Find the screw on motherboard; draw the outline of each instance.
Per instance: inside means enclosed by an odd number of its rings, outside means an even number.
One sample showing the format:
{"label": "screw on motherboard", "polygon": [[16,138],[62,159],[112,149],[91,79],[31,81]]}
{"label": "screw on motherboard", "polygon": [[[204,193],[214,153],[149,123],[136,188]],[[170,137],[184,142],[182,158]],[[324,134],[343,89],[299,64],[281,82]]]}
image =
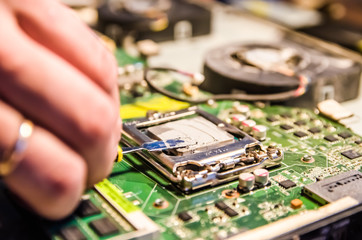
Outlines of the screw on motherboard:
{"label": "screw on motherboard", "polygon": [[223,191],[222,192],[222,196],[226,198],[231,199],[236,198],[240,196],[239,192],[235,189],[227,189]]}
{"label": "screw on motherboard", "polygon": [[163,209],[168,207],[169,205],[169,204],[166,200],[159,198],[155,200],[153,204],[154,207],[156,208]]}
{"label": "screw on motherboard", "polygon": [[228,190],[226,193],[227,196],[230,196],[234,195],[235,191],[236,190]]}
{"label": "screw on motherboard", "polygon": [[314,157],[308,154],[307,154],[305,155],[301,158],[301,162],[302,161],[306,163],[311,163],[315,161],[315,159],[313,158]]}

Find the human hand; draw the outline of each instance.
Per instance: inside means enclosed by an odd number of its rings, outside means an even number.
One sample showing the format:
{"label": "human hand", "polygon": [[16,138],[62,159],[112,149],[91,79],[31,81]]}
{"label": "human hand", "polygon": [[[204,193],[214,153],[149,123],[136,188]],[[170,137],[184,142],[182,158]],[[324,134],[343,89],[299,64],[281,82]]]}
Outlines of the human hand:
{"label": "human hand", "polygon": [[27,141],[27,146],[16,168],[3,178],[8,187],[38,213],[50,219],[57,219],[68,215],[76,206],[85,188],[94,184],[104,178],[110,171],[116,156],[121,127],[119,116],[119,100],[116,82],[117,66],[114,58],[87,27],[80,22],[73,12],[57,1],[41,0],[0,0],[0,14],[1,18],[0,31],[0,127],[0,161],[4,152],[13,148],[17,140],[19,128],[25,117],[35,123],[33,134]]}

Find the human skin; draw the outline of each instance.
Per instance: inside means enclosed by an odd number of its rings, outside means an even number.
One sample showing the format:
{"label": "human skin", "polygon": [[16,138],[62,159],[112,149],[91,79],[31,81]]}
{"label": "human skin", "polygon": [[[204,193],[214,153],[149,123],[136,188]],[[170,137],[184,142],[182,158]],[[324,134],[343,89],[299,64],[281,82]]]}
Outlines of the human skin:
{"label": "human skin", "polygon": [[117,145],[120,137],[121,123],[119,116],[119,99],[116,81],[117,75],[117,66],[114,58],[91,31],[85,26],[71,10],[54,0],[0,0],[0,154],[13,147],[18,137],[18,129],[24,118],[31,120],[35,126],[33,134],[28,140],[28,144],[20,163],[11,173],[3,178],[9,188],[37,213],[49,219],[59,219],[71,213],[77,205],[84,190],[107,176],[111,170],[117,151]]}

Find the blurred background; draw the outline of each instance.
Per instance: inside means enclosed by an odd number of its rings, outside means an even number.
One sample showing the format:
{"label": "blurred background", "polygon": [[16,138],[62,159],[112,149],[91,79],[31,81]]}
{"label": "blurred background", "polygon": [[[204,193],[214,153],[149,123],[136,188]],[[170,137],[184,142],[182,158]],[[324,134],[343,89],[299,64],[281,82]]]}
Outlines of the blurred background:
{"label": "blurred background", "polygon": [[[293,71],[295,76],[307,76],[311,82],[303,95],[291,101],[280,101],[279,104],[302,107],[315,108],[319,102],[328,99],[333,99],[342,104],[346,111],[350,111],[353,116],[346,124],[358,133],[362,134],[362,125],[359,119],[362,115],[360,87],[362,42],[362,2],[358,0],[298,0],[270,1],[248,0],[188,0],[62,0],[66,4],[71,6],[88,25],[101,34],[112,51],[123,49],[128,56],[141,57],[146,66],[179,69],[190,72],[200,72],[206,74],[206,80],[200,87],[209,92],[221,94],[239,92],[257,94],[275,93],[279,91],[291,89],[298,83],[274,65],[284,61]],[[211,67],[212,63],[208,59],[214,49],[226,49],[232,46],[243,53],[236,57],[213,60],[217,67]],[[216,92],[221,80],[230,82],[232,86]],[[220,73],[220,71],[232,72],[231,76]],[[289,49],[293,49],[294,53],[290,53]],[[290,65],[291,58],[294,63]],[[285,54],[290,56],[285,59]]]}

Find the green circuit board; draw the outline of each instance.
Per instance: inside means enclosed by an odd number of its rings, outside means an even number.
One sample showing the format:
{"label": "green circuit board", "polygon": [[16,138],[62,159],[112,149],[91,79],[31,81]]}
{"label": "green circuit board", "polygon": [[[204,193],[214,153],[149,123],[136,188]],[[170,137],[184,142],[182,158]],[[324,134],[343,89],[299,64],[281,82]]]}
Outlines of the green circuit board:
{"label": "green circuit board", "polygon": [[[177,183],[173,182],[152,162],[137,154],[124,155],[122,161],[116,162],[109,177],[84,194],[80,205],[73,215],[62,221],[47,226],[48,232],[52,239],[184,239],[260,239],[279,238],[278,231],[283,235],[284,228],[294,230],[291,222],[298,222],[298,228],[302,227],[356,205],[362,200],[357,197],[345,200],[346,194],[362,176],[358,175],[362,165],[362,138],[343,126],[319,115],[311,110],[278,106],[253,105],[248,103],[229,101],[222,101],[209,104],[197,105],[199,109],[218,118],[228,124],[234,125],[238,129],[245,130],[238,121],[233,121],[233,116],[245,115],[245,119],[254,121],[257,126],[264,126],[266,136],[257,143],[264,148],[272,146],[283,151],[283,160],[275,166],[268,168],[269,173],[268,184],[252,188],[249,192],[239,188],[238,174],[226,181],[198,188],[191,191],[183,191]],[[173,100],[159,94],[150,92],[142,82],[136,82],[134,88],[122,87],[120,93],[122,106],[120,113],[124,122],[132,123],[135,119],[144,118],[149,111],[156,113],[187,109],[190,104]],[[146,63],[140,59],[129,57],[122,49],[116,52],[120,65]],[[352,186],[346,184],[337,189],[322,189],[330,185],[340,181],[339,176],[346,174],[343,179],[351,180]],[[276,224],[272,230],[278,235],[268,235],[271,231],[264,228]],[[247,113],[236,111],[241,106],[248,109]],[[189,116],[180,118],[185,119],[192,125],[193,118]],[[333,202],[344,201],[336,207]],[[253,232],[257,235],[246,235]],[[252,136],[253,132],[246,132]],[[234,135],[234,140],[239,141]]]}
{"label": "green circuit board", "polygon": [[[362,154],[361,137],[342,126],[320,116],[309,110],[276,106],[268,106],[261,108],[248,104],[240,103],[250,108],[250,118],[257,123],[267,127],[266,139],[261,143],[266,146],[271,145],[279,147],[284,151],[284,158],[280,165],[269,169],[270,185],[246,193],[236,191],[238,184],[237,180],[215,186],[202,188],[188,193],[181,191],[156,169],[134,154],[125,156],[121,162],[115,163],[112,173],[106,182],[85,194],[84,199],[90,202],[98,210],[89,215],[75,213],[65,224],[59,225],[51,229],[54,239],[64,239],[64,234],[58,234],[63,230],[70,227],[78,229],[86,239],[106,239],[118,237],[132,238],[136,235],[126,235],[142,231],[134,226],[132,216],[128,220],[127,214],[142,213],[142,217],[137,217],[136,221],[143,217],[153,224],[148,233],[140,236],[145,238],[168,239],[222,239],[266,225],[292,215],[304,214],[308,211],[317,209],[324,205],[302,193],[304,187],[314,183],[351,170],[360,170],[362,165]],[[200,108],[226,121],[235,102],[223,101],[208,105],[201,105]],[[104,218],[108,219],[116,228],[103,236],[95,228],[91,222]],[[218,202],[224,203],[238,214],[229,217],[221,208],[216,206]],[[303,205],[296,207],[292,207],[290,202],[294,199],[300,199]],[[180,218],[180,213],[187,213],[184,219]],[[286,186],[281,185],[286,181],[293,184]],[[303,159],[306,155],[311,158]]]}

